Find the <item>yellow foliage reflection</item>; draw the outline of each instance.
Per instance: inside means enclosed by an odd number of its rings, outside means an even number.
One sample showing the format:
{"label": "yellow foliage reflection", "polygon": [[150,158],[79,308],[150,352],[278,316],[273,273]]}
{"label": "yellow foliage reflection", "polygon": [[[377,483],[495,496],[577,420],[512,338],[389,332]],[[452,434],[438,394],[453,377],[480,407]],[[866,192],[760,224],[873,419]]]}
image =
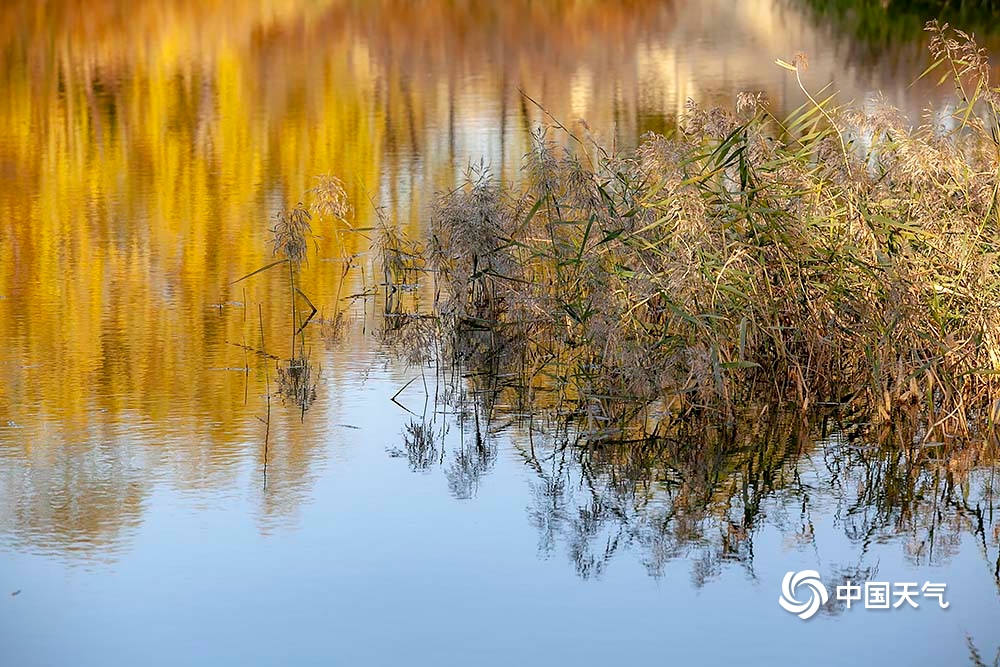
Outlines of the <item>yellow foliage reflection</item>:
{"label": "yellow foliage reflection", "polygon": [[[547,119],[517,92],[523,88],[584,137],[591,130],[604,143],[633,143],[642,131],[670,129],[688,97],[729,102],[739,89],[763,90],[784,105],[783,72],[766,70],[774,56],[822,44],[822,35],[782,2],[714,2],[525,0],[502,3],[315,0],[207,1],[24,0],[0,6],[0,344],[0,459],[4,460],[0,514],[40,540],[102,544],[139,517],[142,499],[156,474],[71,463],[72,446],[91,456],[102,447],[137,443],[185,452],[182,457],[150,458],[148,467],[167,467],[172,480],[194,487],[233,479],[232,463],[259,450],[259,414],[265,366],[238,346],[258,347],[261,326],[270,351],[286,356],[288,291],[279,276],[264,275],[232,287],[231,282],[271,261],[267,233],[273,214],[305,198],[320,173],[343,177],[361,229],[373,223],[372,200],[388,206],[389,218],[415,235],[428,200],[456,183],[469,163],[483,157],[507,178],[513,178],[534,126]],[[300,286],[328,314],[337,308],[334,295],[359,287],[356,272],[342,290],[342,248],[331,220],[318,219],[316,244]],[[301,498],[312,456],[308,439],[276,419],[277,442],[292,443],[273,473],[273,487],[291,492],[264,501],[266,515],[283,515]],[[839,64],[829,48],[815,59],[814,76],[831,78]],[[885,79],[905,84],[919,68],[902,57]],[[348,255],[367,250],[363,235],[344,234]],[[47,500],[60,494],[76,500],[73,510],[54,510]],[[719,42],[721,16],[725,34],[741,35],[728,47]],[[775,39],[780,34],[800,35],[794,48]]]}

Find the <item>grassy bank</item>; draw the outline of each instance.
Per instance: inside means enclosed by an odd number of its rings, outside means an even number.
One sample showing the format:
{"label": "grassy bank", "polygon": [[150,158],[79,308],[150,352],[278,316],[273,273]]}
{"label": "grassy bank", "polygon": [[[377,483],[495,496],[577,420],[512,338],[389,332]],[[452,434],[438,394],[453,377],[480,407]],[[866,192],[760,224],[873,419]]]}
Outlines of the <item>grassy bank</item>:
{"label": "grassy bank", "polygon": [[[594,437],[652,436],[699,415],[731,423],[749,408],[781,404],[807,412],[824,405],[848,408],[880,424],[904,424],[919,440],[984,437],[1000,417],[1000,309],[997,94],[990,89],[988,64],[971,43],[933,30],[934,76],[948,74],[970,102],[957,109],[952,131],[936,122],[913,128],[890,109],[863,112],[835,108],[820,98],[785,119],[775,118],[758,99],[742,98],[738,113],[692,108],[676,137],[649,136],[633,154],[614,156],[578,136],[579,150],[567,154],[539,132],[519,186],[499,182],[487,173],[473,173],[464,187],[443,196],[425,243],[389,239],[380,246],[388,282],[408,283],[427,270],[435,282],[435,299],[419,317],[398,317],[397,326],[425,332],[429,325],[469,373],[536,405],[540,400],[582,420]],[[806,62],[783,63],[795,79]]]}

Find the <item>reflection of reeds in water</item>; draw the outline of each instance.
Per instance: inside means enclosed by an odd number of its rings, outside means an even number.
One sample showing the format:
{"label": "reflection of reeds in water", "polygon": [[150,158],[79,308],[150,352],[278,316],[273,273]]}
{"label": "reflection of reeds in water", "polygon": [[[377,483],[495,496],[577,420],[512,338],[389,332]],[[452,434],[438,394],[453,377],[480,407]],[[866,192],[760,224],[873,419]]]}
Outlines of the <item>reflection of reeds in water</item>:
{"label": "reflection of reeds in water", "polygon": [[1000,646],[997,647],[995,656],[990,663],[985,662],[983,657],[976,643],[971,635],[966,635],[966,640],[969,653],[969,660],[971,667],[1000,667]]}
{"label": "reflection of reeds in water", "polygon": [[314,366],[310,361],[308,354],[304,350],[295,358],[288,360],[287,365],[278,367],[278,392],[281,396],[297,405],[303,417],[316,398],[317,381]]}
{"label": "reflection of reeds in water", "polygon": [[[402,433],[403,446],[389,449],[389,454],[394,457],[407,459],[410,467],[414,472],[427,472],[438,466],[444,466],[444,472],[450,492],[458,499],[469,499],[476,495],[482,478],[491,470],[497,455],[497,445],[479,427],[479,419],[476,415],[476,426],[467,439],[464,428],[461,433],[458,444],[448,456],[444,444],[448,429],[446,425],[437,426],[435,420],[411,420]],[[465,423],[467,415],[459,411],[460,423]],[[435,405],[435,414],[446,406]]]}
{"label": "reflection of reeds in water", "polygon": [[428,471],[435,465],[440,463],[438,439],[444,435],[435,433],[434,424],[426,421],[412,420],[405,428],[403,435],[403,449],[390,449],[390,455],[407,458],[410,468],[415,472]]}
{"label": "reflection of reeds in water", "polygon": [[[678,424],[669,435],[628,443],[604,441],[578,446],[565,421],[538,415],[507,426],[513,447],[533,473],[528,518],[538,533],[538,550],[543,556],[564,555],[582,578],[600,578],[617,559],[633,554],[653,577],[676,576],[686,569],[693,585],[701,588],[735,569],[755,580],[761,563],[771,558],[756,542],[773,543],[776,531],[789,549],[823,553],[830,531],[814,529],[820,517],[837,517],[834,530],[842,532],[853,553],[822,563],[822,577],[829,585],[876,580],[881,549],[896,549],[914,567],[944,567],[970,539],[982,548],[983,564],[1000,591],[1000,521],[987,509],[996,506],[1000,485],[996,472],[1000,451],[996,441],[974,449],[958,443],[929,446],[878,446],[830,408],[814,421],[803,421],[801,414],[764,409],[743,413],[733,426],[716,423],[710,415]],[[453,409],[466,429],[450,438],[434,435],[430,423],[413,421],[403,434],[403,448],[392,453],[407,457],[412,469],[425,473],[435,468],[443,474],[453,495],[463,498],[474,496],[496,457],[490,437],[499,426],[481,421],[499,399],[465,379],[451,404],[435,406],[434,414]],[[832,616],[845,612],[842,603],[827,604],[821,612]],[[493,410],[500,422],[511,403]]]}
{"label": "reflection of reeds in water", "polygon": [[321,332],[319,337],[329,346],[336,345],[344,340],[345,331],[347,323],[347,319],[342,311],[337,310],[333,316],[329,318],[323,317],[319,320]]}
{"label": "reflection of reeds in water", "polygon": [[478,491],[482,479],[489,471],[495,462],[497,451],[495,443],[491,440],[483,437],[481,433],[477,431],[471,442],[463,442],[457,451],[453,453],[451,463],[445,471],[450,491],[457,499],[466,499],[474,497]]}
{"label": "reflection of reeds in water", "polygon": [[[635,552],[652,576],[662,576],[670,568],[689,567],[693,584],[703,586],[733,566],[755,577],[755,542],[762,531],[778,529],[789,549],[816,549],[815,515],[837,514],[839,531],[858,549],[857,559],[827,564],[830,581],[871,579],[875,565],[867,554],[872,543],[893,541],[908,561],[919,566],[947,564],[967,535],[983,545],[985,563],[1000,590],[1000,523],[984,509],[995,505],[1000,488],[995,470],[1000,454],[997,443],[977,449],[979,456],[959,466],[952,463],[971,449],[960,444],[905,448],[878,446],[841,422],[834,411],[815,421],[803,421],[800,414],[765,410],[744,415],[731,428],[706,419],[681,425],[668,436],[629,443],[593,442],[579,448],[562,420],[537,417],[507,426],[515,448],[534,475],[528,516],[538,532],[538,549],[547,556],[563,550],[582,578],[600,577],[615,558],[624,552]],[[496,460],[495,434],[499,425],[483,421],[489,395],[465,391],[448,405],[437,405],[434,414],[455,409],[463,431],[446,438],[427,421],[414,421],[404,430],[402,446],[390,453],[407,460],[415,472],[441,471],[453,496],[472,498]],[[841,613],[841,608],[829,607],[827,613]]]}

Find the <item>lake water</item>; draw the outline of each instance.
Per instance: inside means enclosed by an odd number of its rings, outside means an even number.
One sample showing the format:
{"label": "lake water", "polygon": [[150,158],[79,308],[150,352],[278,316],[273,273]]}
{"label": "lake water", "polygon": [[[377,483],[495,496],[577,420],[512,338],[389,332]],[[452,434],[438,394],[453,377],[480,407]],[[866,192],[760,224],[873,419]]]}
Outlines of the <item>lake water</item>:
{"label": "lake water", "polygon": [[[732,107],[738,91],[762,92],[777,111],[788,112],[804,100],[792,76],[773,62],[803,51],[811,64],[803,80],[815,92],[827,84],[858,104],[879,94],[917,121],[925,108],[947,105],[951,91],[916,78],[929,62],[919,20],[882,13],[886,30],[794,0],[509,3],[267,0],[246,2],[13,2],[0,11],[0,665],[335,664],[351,665],[844,664],[991,665],[1000,648],[1000,475],[995,457],[936,446],[881,450],[817,424],[804,427],[764,414],[744,439],[694,452],[682,446],[577,448],[540,423],[503,409],[489,421],[469,404],[441,403],[434,368],[409,364],[380,345],[379,297],[351,299],[377,280],[365,235],[320,224],[299,284],[328,322],[341,304],[348,324],[335,334],[317,321],[307,331],[315,388],[303,405],[281,394],[278,370],[291,351],[287,276],[272,271],[233,282],[273,260],[267,240],[274,213],[305,199],[318,174],[337,174],[347,185],[357,230],[372,225],[376,204],[397,228],[418,238],[437,194],[458,184],[468,166],[483,162],[505,179],[515,179],[533,129],[555,120],[610,147],[633,147],[645,131],[670,131],[688,100]],[[948,608],[917,594],[919,608],[849,609],[833,593],[846,582],[945,583]],[[832,598],[807,622],[779,607],[784,575],[816,569]]]}

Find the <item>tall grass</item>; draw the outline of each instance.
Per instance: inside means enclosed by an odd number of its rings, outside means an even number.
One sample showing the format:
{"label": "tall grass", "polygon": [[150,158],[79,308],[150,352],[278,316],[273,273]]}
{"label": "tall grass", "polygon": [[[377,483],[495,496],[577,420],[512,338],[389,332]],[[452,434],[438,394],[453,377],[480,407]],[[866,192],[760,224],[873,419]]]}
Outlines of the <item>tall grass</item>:
{"label": "tall grass", "polygon": [[[759,99],[743,96],[737,113],[691,106],[679,132],[673,137],[650,136],[632,153],[585,164],[538,132],[520,185],[503,184],[484,172],[472,173],[464,186],[443,196],[419,259],[403,239],[409,263],[434,272],[439,291],[431,314],[456,361],[486,368],[532,396],[550,395],[558,407],[587,421],[593,435],[615,437],[636,429],[641,437],[661,433],[699,414],[730,424],[748,407],[780,402],[806,412],[825,405],[848,406],[880,424],[904,424],[919,440],[984,437],[1000,418],[1000,282],[998,96],[991,86],[985,57],[966,35],[930,23],[934,61],[927,74],[946,73],[965,96],[949,133],[932,122],[913,128],[892,109],[863,112],[834,107],[831,97],[807,92],[809,104],[779,119]],[[805,61],[778,62],[798,78]],[[387,260],[387,275],[402,270]]]}
{"label": "tall grass", "polygon": [[[316,398],[315,370],[311,362],[305,332],[319,311],[299,286],[302,267],[307,262],[309,246],[313,234],[312,225],[314,214],[331,222],[346,224],[352,209],[342,182],[334,176],[326,175],[317,178],[317,185],[309,191],[314,200],[311,207],[300,202],[290,209],[276,212],[270,231],[270,243],[276,260],[237,279],[233,285],[274,268],[287,269],[291,328],[290,354],[284,365],[278,367],[278,393],[298,405],[303,416]],[[352,265],[351,259],[345,251],[340,228],[334,224],[334,231],[346,264],[338,288],[333,319],[324,322],[325,336],[335,337],[343,325],[340,303],[341,287]],[[269,357],[264,349],[262,315],[261,317],[261,349],[257,351]],[[308,314],[303,314],[301,304],[309,308]]]}

